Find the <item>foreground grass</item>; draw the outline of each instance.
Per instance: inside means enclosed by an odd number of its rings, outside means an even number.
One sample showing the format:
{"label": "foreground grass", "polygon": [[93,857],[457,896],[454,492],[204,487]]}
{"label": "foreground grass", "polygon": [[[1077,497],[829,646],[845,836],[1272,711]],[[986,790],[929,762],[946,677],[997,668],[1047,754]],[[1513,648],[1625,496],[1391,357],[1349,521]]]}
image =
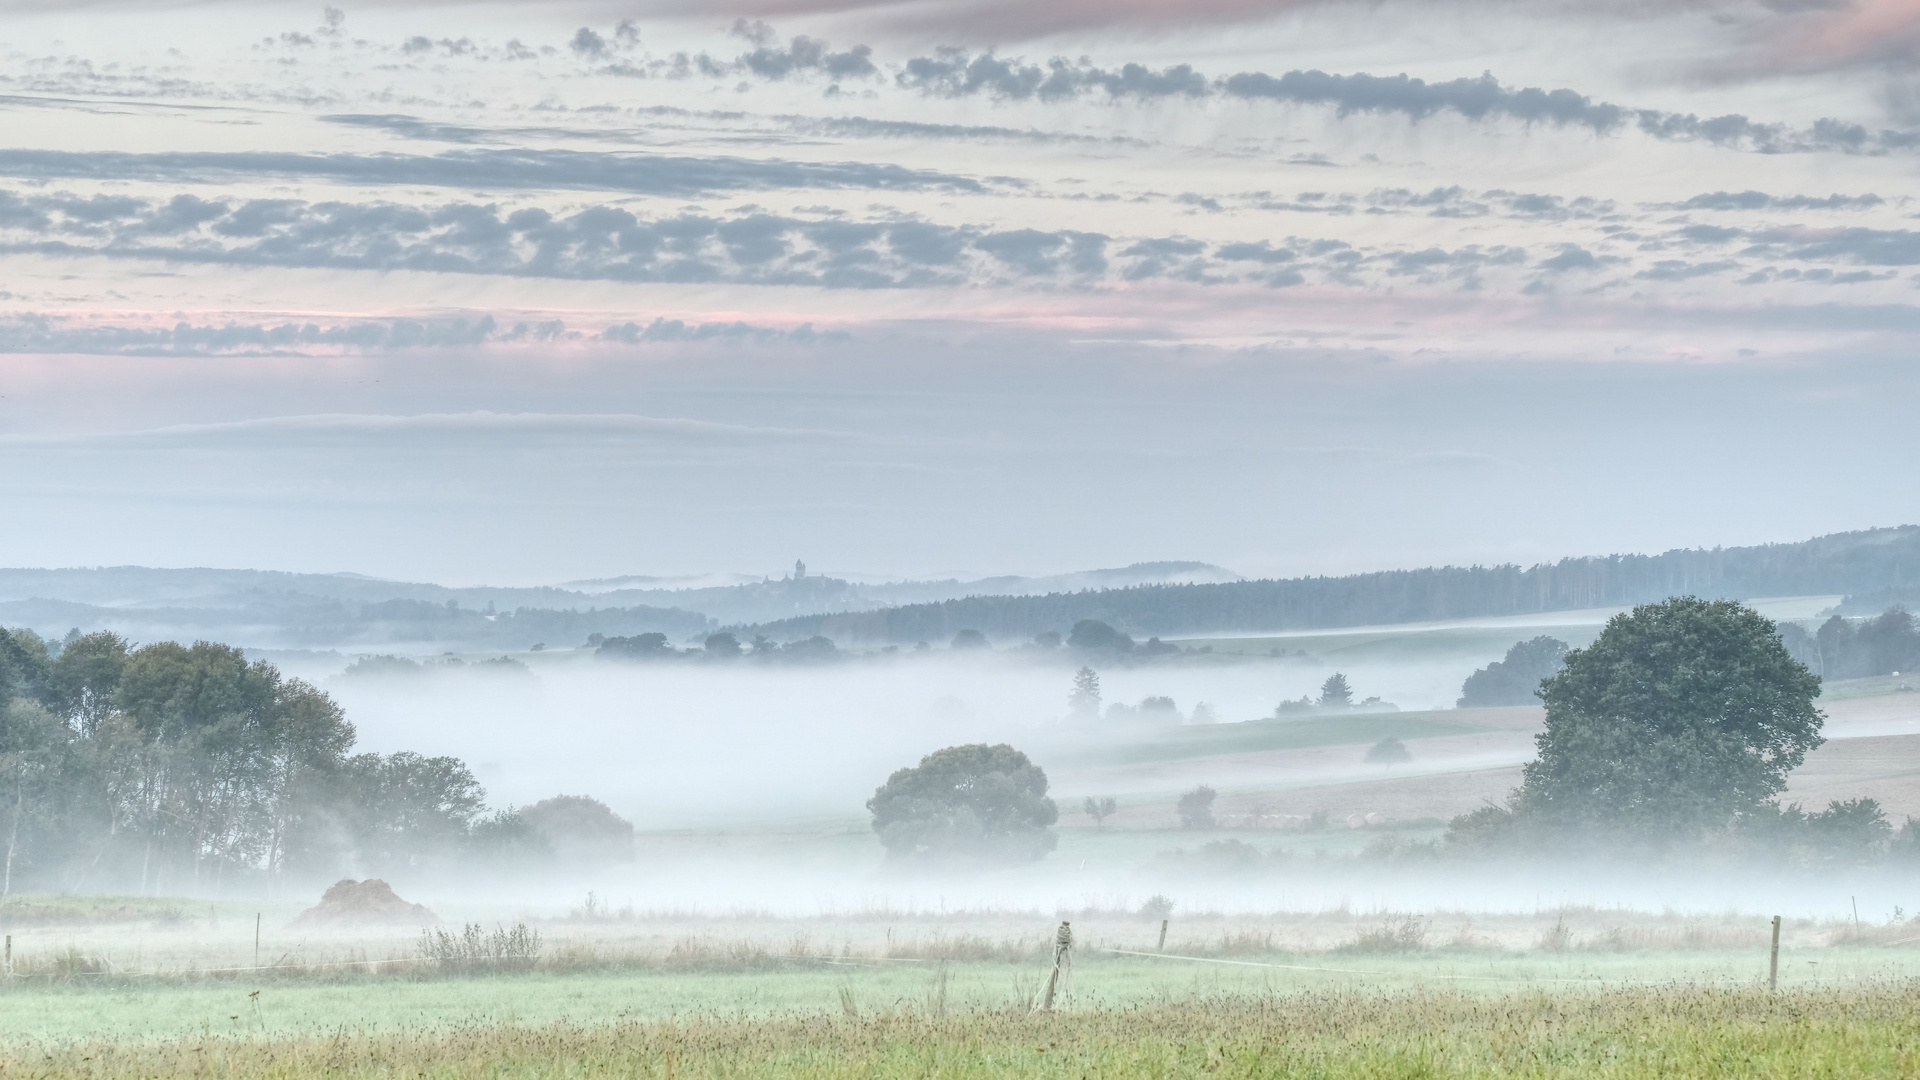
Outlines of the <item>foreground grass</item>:
{"label": "foreground grass", "polygon": [[[452,973],[418,968],[333,976],[318,981],[289,977],[76,979],[62,983],[19,978],[0,991],[0,1044],[159,1043],[186,1038],[296,1039],[348,1030],[367,1037],[505,1025],[519,1029],[686,1021],[693,1018],[773,1019],[852,1009],[860,1014],[995,1013],[1031,1003],[1046,969],[1044,962],[842,963],[816,960],[730,970],[550,970]],[[1070,1010],[1098,1012],[1193,1002],[1339,994],[1504,996],[1529,991],[1577,994],[1650,986],[1748,989],[1765,975],[1765,952],[1740,949],[1620,953],[1469,951],[1433,949],[1412,953],[1237,953],[1221,962],[1086,953],[1077,960],[1066,1000]],[[1920,978],[1920,950],[1850,947],[1783,956],[1781,986],[1796,993],[1895,984]]]}
{"label": "foreground grass", "polygon": [[1480,995],[1439,992],[1325,991],[1291,995],[1247,995],[1035,1015],[1013,1009],[941,1013],[938,1007],[865,1016],[853,1010],[783,1018],[708,1016],[588,1025],[473,1024],[416,1032],[339,1032],[294,1037],[215,1036],[147,1043],[100,1040],[16,1045],[0,1052],[0,1076],[175,1077],[434,1077],[863,1078],[1310,1077],[1898,1077],[1919,1075],[1920,1017],[1913,1008],[1920,986],[1910,982],[1781,992],[1683,987]]}

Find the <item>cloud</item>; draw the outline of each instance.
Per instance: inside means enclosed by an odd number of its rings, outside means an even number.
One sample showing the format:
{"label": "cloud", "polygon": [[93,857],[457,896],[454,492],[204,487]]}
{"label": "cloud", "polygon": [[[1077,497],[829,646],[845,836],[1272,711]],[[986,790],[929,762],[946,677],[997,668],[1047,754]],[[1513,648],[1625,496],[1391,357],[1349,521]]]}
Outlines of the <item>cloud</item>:
{"label": "cloud", "polygon": [[1114,70],[1056,56],[1042,64],[950,47],[907,61],[896,76],[897,86],[948,99],[983,96],[1006,100],[1069,101],[1097,92],[1113,100],[1200,99],[1219,98],[1332,107],[1341,118],[1357,113],[1401,115],[1416,122],[1445,112],[1475,121],[1504,120],[1586,128],[1600,135],[1631,129],[1663,141],[1702,141],[1733,149],[1769,153],[1833,152],[1879,154],[1920,148],[1920,133],[1886,129],[1875,131],[1855,123],[1825,117],[1803,129],[1757,121],[1737,113],[1713,117],[1633,108],[1597,100],[1569,89],[1511,88],[1489,73],[1433,83],[1407,75],[1341,74],[1296,69],[1277,76],[1262,72],[1245,72],[1211,80],[1184,63],[1156,71],[1131,62]]}
{"label": "cloud", "polygon": [[989,52],[975,56],[956,48],[942,48],[932,56],[909,59],[896,77],[897,85],[937,96],[952,98],[985,95],[1005,99],[1055,101],[1072,99],[1092,91],[1103,91],[1108,97],[1146,99],[1173,97],[1201,98],[1211,93],[1207,79],[1183,63],[1157,72],[1132,62],[1112,71],[1055,57],[1042,66],[1018,60],[1004,60]]}
{"label": "cloud", "polygon": [[243,177],[267,177],[368,185],[425,185],[456,188],[610,191],[686,198],[716,191],[790,188],[983,191],[985,185],[964,176],[876,163],[820,163],[716,157],[599,153],[564,150],[459,150],[432,156],[385,154],[312,154],[277,152],[167,152],[149,153],[0,149],[0,175],[37,179],[131,180],[153,182],[228,183]]}
{"label": "cloud", "polygon": [[[1146,282],[1283,287],[1309,283],[1360,288],[1409,284],[1455,288],[1518,287],[1529,269],[1550,275],[1615,265],[1641,280],[1682,281],[1734,268],[1727,260],[1700,262],[1618,254],[1618,244],[1639,242],[1648,254],[1673,244],[1720,245],[1745,240],[1747,254],[1765,260],[1884,266],[1920,264],[1920,233],[1897,230],[1751,229],[1684,223],[1652,243],[1618,225],[1603,225],[1597,241],[1571,242],[1559,226],[1579,198],[1541,205],[1530,196],[1441,188],[1422,193],[1392,189],[1372,193],[1371,201],[1404,211],[1469,217],[1463,206],[1500,214],[1522,204],[1539,216],[1515,215],[1554,252],[1536,261],[1522,243],[1353,243],[1331,236],[1277,236],[1221,242],[1176,235],[1115,236],[1086,230],[1001,227],[893,216],[859,221],[832,210],[815,217],[748,206],[726,215],[692,211],[649,217],[617,203],[551,208],[535,203],[219,200],[187,193],[158,199],[54,191],[0,192],[0,253],[148,260],[180,264],[477,275],[510,278],[863,289],[1003,287],[1086,290]],[[620,324],[612,339],[664,340],[661,335],[727,336],[750,333],[737,326],[675,327],[668,322]],[[265,330],[249,330],[242,344],[267,348]],[[129,347],[172,347],[154,337],[130,341]]]}
{"label": "cloud", "polygon": [[182,229],[179,199],[158,204],[127,197],[76,198],[62,193],[28,195],[0,192],[0,250],[65,255],[89,255],[231,265],[425,272],[629,281],[888,288],[1019,281],[1064,283],[1098,277],[1107,271],[1106,236],[1080,231],[998,230],[915,221],[854,222],[802,219],[755,212],[725,218],[694,214],[645,219],[619,206],[592,205],[561,215],[536,206],[513,209],[463,202],[425,205],[256,199],[230,203],[195,203],[189,214],[198,224]]}
{"label": "cloud", "polygon": [[[882,119],[859,116],[816,116],[691,110],[668,106],[651,106],[633,110],[636,115],[714,121],[732,128],[748,124],[771,125],[785,132],[855,138],[1033,142],[1047,144],[1064,143],[1144,146],[1142,140],[1119,136],[1096,136],[989,125],[969,125]],[[587,139],[631,143],[635,138],[630,130],[547,125],[487,128],[466,124],[429,120],[405,114],[331,114],[318,117],[328,123],[380,130],[407,139],[465,144],[507,141],[526,138]]]}
{"label": "cloud", "polygon": [[1832,194],[1824,197],[1802,196],[1775,196],[1752,190],[1735,193],[1722,191],[1698,195],[1676,204],[1659,204],[1658,208],[1696,210],[1855,210],[1875,208],[1884,205],[1885,200],[1874,194],[1855,196]]}
{"label": "cloud", "polygon": [[669,342],[744,341],[806,345],[847,341],[850,335],[840,331],[818,332],[810,323],[787,329],[737,322],[692,324],[659,316],[643,327],[631,321],[595,332],[569,328],[560,320],[498,322],[492,315],[419,319],[364,319],[196,324],[182,320],[170,326],[106,322],[32,313],[0,318],[0,353],[155,356],[280,355],[320,352],[370,353],[561,342],[602,342],[628,346]]}
{"label": "cloud", "polygon": [[1739,269],[1739,264],[1726,260],[1693,264],[1682,260],[1661,260],[1634,275],[1635,279],[1675,282],[1722,273]]}
{"label": "cloud", "polygon": [[739,19],[734,24],[730,32],[755,44],[756,48],[738,58],[734,64],[766,79],[778,81],[799,73],[821,72],[833,79],[869,78],[879,75],[879,70],[871,60],[872,48],[861,44],[836,53],[826,42],[803,35],[793,37],[785,47],[777,46],[772,30],[764,23]]}
{"label": "cloud", "polygon": [[1601,263],[1594,254],[1578,244],[1564,244],[1559,254],[1544,260],[1539,265],[1540,269],[1556,273],[1576,270],[1597,269]]}
{"label": "cloud", "polygon": [[1317,70],[1293,71],[1275,77],[1261,73],[1243,73],[1222,79],[1221,91],[1231,97],[1334,106],[1340,115],[1361,112],[1399,113],[1416,120],[1447,110],[1472,119],[1507,116],[1524,121],[1585,126],[1602,133],[1616,128],[1625,120],[1625,109],[1593,100],[1570,90],[1507,89],[1490,74],[1433,84],[1403,74],[1385,77],[1367,74],[1331,75]]}
{"label": "cloud", "polygon": [[1723,243],[1746,235],[1742,229],[1707,225],[1689,225],[1679,230],[1679,235],[1686,240],[1698,243],[1708,243],[1712,244]]}
{"label": "cloud", "polygon": [[1760,254],[1776,254],[1803,261],[1840,261],[1873,266],[1899,266],[1920,265],[1920,232],[1908,230],[1888,230],[1865,228],[1827,229],[1783,228],[1752,233],[1755,244],[1753,251]]}

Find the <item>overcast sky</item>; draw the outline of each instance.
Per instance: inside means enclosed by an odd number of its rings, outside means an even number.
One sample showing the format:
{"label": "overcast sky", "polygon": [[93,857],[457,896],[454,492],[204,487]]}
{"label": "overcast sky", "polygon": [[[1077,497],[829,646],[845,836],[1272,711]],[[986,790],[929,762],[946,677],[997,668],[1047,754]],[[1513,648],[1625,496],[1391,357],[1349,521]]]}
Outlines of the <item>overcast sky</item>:
{"label": "overcast sky", "polygon": [[1772,541],[1916,520],[1920,115],[1920,6],[1906,0],[1812,3],[1585,3],[1082,0],[755,0],[654,3],[112,4],[0,4],[0,453],[0,565],[208,565],[343,571],[471,584],[810,567],[872,575],[1041,572],[1190,557],[1267,575]]}

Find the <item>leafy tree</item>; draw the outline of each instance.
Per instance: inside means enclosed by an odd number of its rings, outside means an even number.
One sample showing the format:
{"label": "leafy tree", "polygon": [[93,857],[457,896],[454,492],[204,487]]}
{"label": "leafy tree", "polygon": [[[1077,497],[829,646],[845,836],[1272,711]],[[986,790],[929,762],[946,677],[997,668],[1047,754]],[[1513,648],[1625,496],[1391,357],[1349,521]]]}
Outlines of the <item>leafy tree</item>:
{"label": "leafy tree", "polygon": [[1324,709],[1342,709],[1352,706],[1352,690],[1343,674],[1336,672],[1324,681],[1320,690],[1318,705]]}
{"label": "leafy tree", "polygon": [[1101,690],[1099,676],[1092,668],[1083,666],[1076,673],[1073,680],[1073,688],[1067,700],[1070,709],[1077,718],[1090,719],[1098,716],[1101,704]]}
{"label": "leafy tree", "polygon": [[1084,812],[1095,820],[1096,828],[1100,828],[1105,818],[1116,812],[1117,808],[1117,801],[1112,797],[1106,797],[1096,798],[1088,795],[1083,801],[1082,807]]}
{"label": "leafy tree", "polygon": [[559,856],[570,861],[597,863],[630,862],[633,857],[634,827],[601,802],[586,796],[561,795],[546,799],[522,809],[520,813],[528,825],[544,835]]}
{"label": "leafy tree", "polygon": [[1173,699],[1166,696],[1150,696],[1143,699],[1137,708],[1138,714],[1144,719],[1167,723],[1179,723],[1182,718]]}
{"label": "leafy tree", "polygon": [[1545,824],[1653,837],[1721,828],[1754,811],[1785,788],[1787,776],[1820,741],[1821,715],[1813,705],[1821,680],[1788,655],[1770,621],[1738,603],[1687,597],[1639,607],[1611,619],[1594,645],[1568,653],[1563,671],[1545,682],[1546,728],[1537,739],[1539,758],[1526,766],[1514,808],[1520,817]]}
{"label": "leafy tree", "polygon": [[[1835,614],[1822,624],[1813,636],[1813,650],[1817,657],[1816,668],[1823,677],[1833,679],[1879,676],[1920,668],[1920,630],[1911,614],[1903,607],[1893,606],[1874,618],[1856,622]],[[1805,648],[1804,643],[1787,637],[1788,630],[1783,626],[1783,639]],[[1793,638],[1805,638],[1802,630]]]}
{"label": "leafy tree", "polygon": [[45,683],[49,662],[49,651],[43,641],[29,629],[0,630],[0,704],[17,696],[43,698],[46,691]]}
{"label": "leafy tree", "polygon": [[1464,681],[1457,707],[1466,708],[1529,705],[1538,703],[1538,688],[1541,682],[1558,671],[1568,651],[1566,642],[1543,635],[1516,644],[1509,649],[1504,658],[1474,672]]}
{"label": "leafy tree", "polygon": [[424,669],[422,664],[409,658],[388,654],[360,656],[341,673],[341,678],[373,678],[393,676],[412,676],[420,674]]}
{"label": "leafy tree", "polygon": [[722,631],[706,637],[703,646],[705,653],[710,657],[721,659],[730,659],[740,656],[743,651],[742,645],[733,633]]}
{"label": "leafy tree", "polygon": [[989,643],[984,634],[977,630],[969,629],[962,629],[955,634],[951,642],[950,647],[955,650],[970,650],[985,649],[989,647]]}
{"label": "leafy tree", "polygon": [[971,744],[944,749],[924,757],[918,766],[896,770],[867,803],[874,830],[891,858],[902,861],[990,863],[1032,861],[1052,850],[1056,842],[1052,829],[1059,812],[1047,793],[1046,773],[1010,745]]}
{"label": "leafy tree", "polygon": [[64,719],[68,725],[83,734],[91,734],[113,709],[116,694],[128,660],[128,643],[116,633],[102,631],[78,637],[66,643],[55,660],[49,666],[46,700],[50,707]]}
{"label": "leafy tree", "polygon": [[502,869],[525,869],[551,860],[556,852],[549,836],[534,826],[520,810],[510,807],[478,818],[472,822],[465,836],[465,850],[480,862]]}
{"label": "leafy tree", "polygon": [[1821,662],[1817,671],[1825,678],[1850,678],[1854,650],[1855,628],[1850,621],[1839,615],[1834,615],[1819,627],[1814,636]]}
{"label": "leafy tree", "polygon": [[1068,646],[1073,649],[1088,652],[1119,653],[1131,652],[1135,645],[1130,636],[1101,621],[1083,618],[1074,624],[1067,639]]}
{"label": "leafy tree", "polygon": [[674,651],[668,643],[667,635],[659,632],[648,632],[628,637],[607,637],[596,650],[596,656],[635,659],[656,659],[673,655]]}
{"label": "leafy tree", "polygon": [[55,715],[37,703],[18,699],[0,707],[0,819],[3,823],[4,869],[0,873],[0,898],[12,893],[15,868],[23,843],[49,833],[47,815],[56,806],[55,789],[61,782],[69,731]]}
{"label": "leafy tree", "polygon": [[838,655],[835,643],[825,636],[816,635],[808,638],[787,643],[782,649],[781,655],[789,660],[803,663],[830,661]]}
{"label": "leafy tree", "polygon": [[460,848],[484,806],[484,792],[464,763],[453,757],[429,757],[405,751],[389,755],[363,754],[347,759],[341,771],[344,790],[339,804],[356,851],[370,867],[384,873],[446,859]]}
{"label": "leafy tree", "polygon": [[1200,785],[1182,795],[1175,806],[1183,828],[1202,830],[1214,828],[1213,806],[1218,793],[1209,786]]}
{"label": "leafy tree", "polygon": [[1860,626],[1855,636],[1856,648],[1861,655],[1858,664],[1862,675],[1874,676],[1885,675],[1900,671],[1911,671],[1920,665],[1920,630],[1916,629],[1914,617],[1903,608],[1895,606]]}
{"label": "leafy tree", "polygon": [[1412,759],[1411,753],[1398,738],[1388,737],[1373,745],[1364,756],[1364,760],[1368,763],[1389,765],[1403,763]]}

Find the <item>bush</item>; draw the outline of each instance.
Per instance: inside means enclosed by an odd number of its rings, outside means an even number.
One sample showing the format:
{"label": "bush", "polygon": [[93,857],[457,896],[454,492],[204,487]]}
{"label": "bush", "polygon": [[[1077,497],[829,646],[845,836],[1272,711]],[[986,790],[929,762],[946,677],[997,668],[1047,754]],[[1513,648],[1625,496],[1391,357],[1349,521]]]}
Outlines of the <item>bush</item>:
{"label": "bush", "polygon": [[1214,829],[1213,805],[1217,795],[1215,790],[1205,785],[1200,785],[1181,796],[1176,805],[1176,810],[1184,829]]}
{"label": "bush", "polygon": [[1371,747],[1365,755],[1364,759],[1367,763],[1380,764],[1393,764],[1402,763],[1412,760],[1412,755],[1401,741],[1393,737],[1387,737]]}

